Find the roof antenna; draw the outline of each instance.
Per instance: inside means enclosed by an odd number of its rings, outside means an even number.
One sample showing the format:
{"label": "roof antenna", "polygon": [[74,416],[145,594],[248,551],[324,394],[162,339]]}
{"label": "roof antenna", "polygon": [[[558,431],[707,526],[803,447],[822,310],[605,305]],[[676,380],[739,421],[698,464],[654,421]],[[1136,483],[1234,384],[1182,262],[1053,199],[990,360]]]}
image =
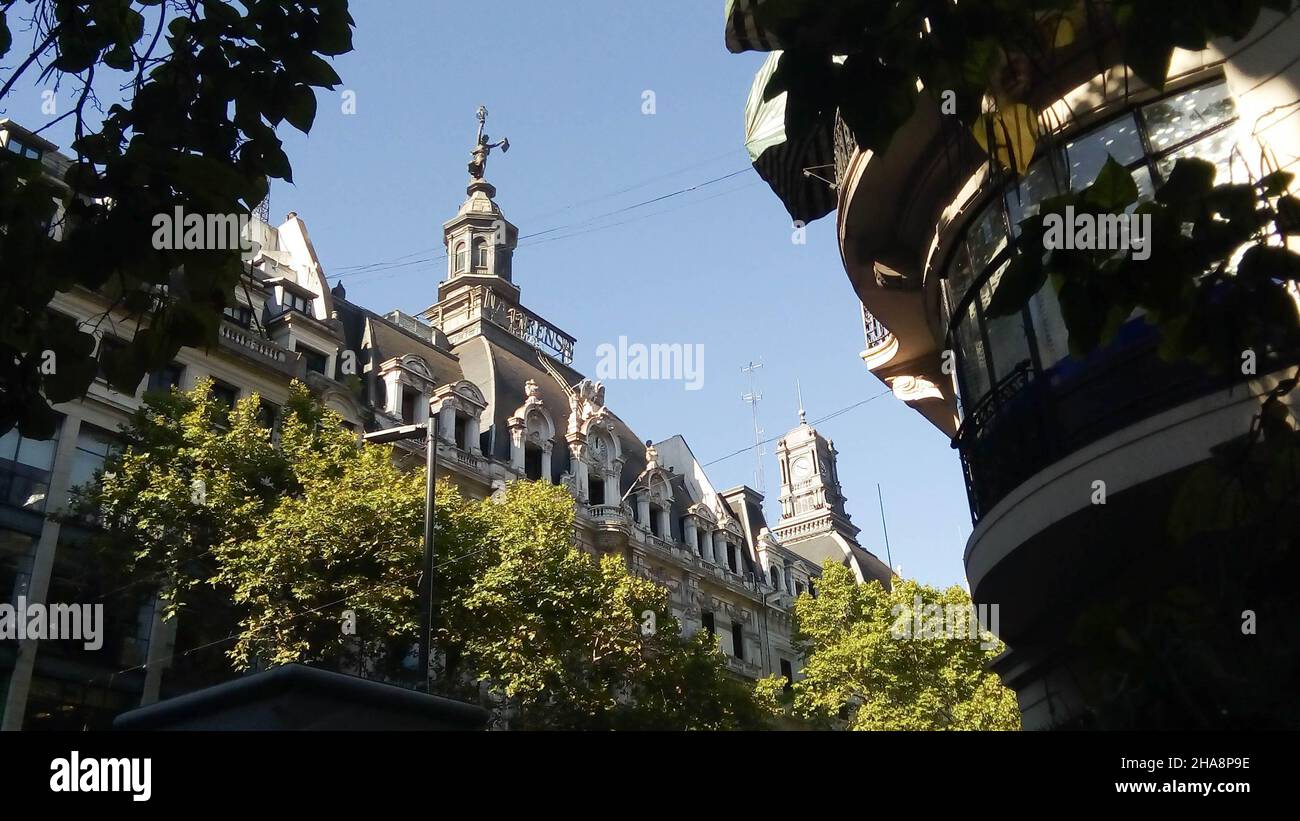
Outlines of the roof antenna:
{"label": "roof antenna", "polygon": [[747,365],[740,369],[749,374],[749,392],[742,395],[741,399],[751,405],[754,435],[755,471],[755,488],[761,494],[765,492],[765,484],[763,472],[763,458],[765,454],[763,447],[762,437],[763,431],[759,423],[758,412],[758,404],[763,395],[757,391],[755,381],[755,372],[764,365],[760,362],[756,363],[751,360]]}

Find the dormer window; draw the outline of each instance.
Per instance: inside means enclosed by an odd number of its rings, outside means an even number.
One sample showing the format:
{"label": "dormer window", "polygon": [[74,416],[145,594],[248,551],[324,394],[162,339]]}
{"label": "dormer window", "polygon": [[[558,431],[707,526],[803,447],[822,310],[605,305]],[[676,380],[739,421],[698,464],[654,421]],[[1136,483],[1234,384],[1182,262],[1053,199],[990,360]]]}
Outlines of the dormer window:
{"label": "dormer window", "polygon": [[488,248],[486,240],[482,237],[474,239],[474,266],[476,270],[487,270],[488,266]]}
{"label": "dormer window", "polygon": [[225,317],[235,324],[243,328],[247,329],[251,327],[253,316],[253,312],[250,307],[242,305],[237,305],[226,307],[223,312]]}
{"label": "dormer window", "polygon": [[286,309],[294,310],[311,317],[310,301],[308,298],[285,289],[284,291],[283,304]]}
{"label": "dormer window", "polygon": [[454,264],[454,271],[461,274],[467,270],[468,262],[467,247],[465,241],[459,241],[455,247]]}
{"label": "dormer window", "polygon": [[35,147],[29,146],[11,136],[10,136],[6,144],[6,149],[10,152],[23,157],[34,159],[40,159],[42,154],[41,150]]}
{"label": "dormer window", "polygon": [[417,415],[420,399],[420,392],[408,386],[402,386],[402,391],[401,412],[403,421],[409,424],[417,423]]}

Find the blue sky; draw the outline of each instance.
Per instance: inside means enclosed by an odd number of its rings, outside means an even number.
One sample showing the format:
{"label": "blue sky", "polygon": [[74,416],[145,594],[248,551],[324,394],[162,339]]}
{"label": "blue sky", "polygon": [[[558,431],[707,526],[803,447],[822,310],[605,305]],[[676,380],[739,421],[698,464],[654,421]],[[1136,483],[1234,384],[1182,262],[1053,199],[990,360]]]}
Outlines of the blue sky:
{"label": "blue sky", "polygon": [[[445,270],[440,228],[462,202],[477,105],[487,105],[491,138],[510,137],[511,150],[489,160],[488,179],[498,187],[497,202],[523,235],[561,228],[520,244],[513,271],[525,305],[578,338],[575,366],[594,376],[597,345],[618,341],[703,344],[704,388],[690,392],[678,381],[608,381],[606,402],[641,435],[658,440],[681,432],[702,461],[709,462],[753,443],[750,409],[739,397],[749,388],[740,366],[759,359],[760,420],[769,436],[779,436],[797,423],[796,379],[800,380],[810,422],[885,391],[857,356],[864,343],[858,304],[838,257],[832,215],[809,226],[806,245],[792,244],[790,217],[753,170],[658,203],[607,217],[603,214],[750,167],[743,146],[743,104],[763,54],[729,55],[723,44],[723,0],[657,0],[651,3],[611,3],[606,0],[499,0],[490,4],[418,0],[352,0],[356,50],[334,62],[344,84],[338,92],[319,91],[319,113],[310,137],[281,126],[296,182],[272,187],[272,222],[293,210],[305,221],[332,284],[354,266],[391,260],[412,264],[342,276],[350,299],[382,313],[396,307],[415,314],[431,303]],[[944,436],[888,394],[816,426],[836,443],[848,509],[866,547],[886,558],[875,484],[883,488],[893,562],[909,577],[944,586],[964,580],[961,556],[970,523],[958,459]],[[717,487],[753,482],[754,459],[748,451],[707,468]],[[6,101],[5,115],[34,128],[46,120],[37,88]],[[775,522],[778,473],[771,444],[765,462],[769,519]],[[62,122],[45,135],[65,148],[71,135]],[[343,114],[341,91],[355,91],[356,114]],[[642,114],[643,91],[655,94],[656,114]],[[71,89],[63,89],[59,111],[71,103]]]}

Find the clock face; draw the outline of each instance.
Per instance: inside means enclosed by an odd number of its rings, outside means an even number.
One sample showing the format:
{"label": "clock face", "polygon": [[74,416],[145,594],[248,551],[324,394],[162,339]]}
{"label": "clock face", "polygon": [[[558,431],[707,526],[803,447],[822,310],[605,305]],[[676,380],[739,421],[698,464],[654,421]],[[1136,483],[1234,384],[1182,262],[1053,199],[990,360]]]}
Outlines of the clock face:
{"label": "clock face", "polygon": [[792,468],[792,472],[795,479],[800,480],[806,479],[811,473],[811,461],[806,457],[799,457],[793,463]]}

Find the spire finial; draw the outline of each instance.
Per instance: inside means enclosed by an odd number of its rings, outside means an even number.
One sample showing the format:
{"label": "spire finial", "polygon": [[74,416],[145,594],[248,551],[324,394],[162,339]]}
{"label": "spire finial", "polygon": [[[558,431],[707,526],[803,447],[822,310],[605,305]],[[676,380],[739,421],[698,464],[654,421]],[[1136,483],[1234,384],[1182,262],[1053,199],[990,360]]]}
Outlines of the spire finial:
{"label": "spire finial", "polygon": [[490,143],[490,139],[485,130],[485,126],[488,113],[486,107],[480,105],[476,112],[478,127],[475,146],[472,150],[472,159],[467,167],[473,180],[482,180],[485,174],[487,159],[492,149],[500,148],[503,153],[507,152],[509,147],[509,141],[505,138],[496,143]]}
{"label": "spire finial", "polygon": [[799,410],[800,424],[806,424],[806,414],[802,398],[800,381],[796,378],[796,383],[798,398]]}

